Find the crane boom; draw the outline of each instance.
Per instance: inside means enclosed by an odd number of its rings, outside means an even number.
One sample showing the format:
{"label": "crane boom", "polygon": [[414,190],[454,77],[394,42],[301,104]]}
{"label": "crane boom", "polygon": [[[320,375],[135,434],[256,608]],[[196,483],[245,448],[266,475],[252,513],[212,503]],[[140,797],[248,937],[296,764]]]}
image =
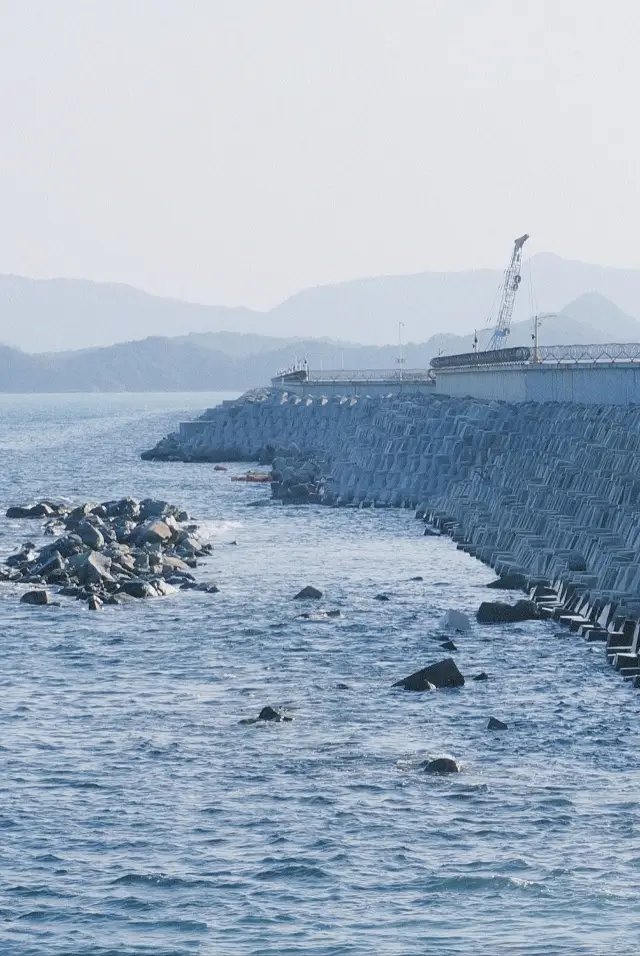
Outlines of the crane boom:
{"label": "crane boom", "polygon": [[515,240],[510,262],[505,272],[502,288],[502,294],[498,316],[495,328],[486,350],[493,350],[505,347],[504,339],[509,335],[516,294],[521,281],[520,269],[523,245],[530,238],[529,234],[525,234]]}

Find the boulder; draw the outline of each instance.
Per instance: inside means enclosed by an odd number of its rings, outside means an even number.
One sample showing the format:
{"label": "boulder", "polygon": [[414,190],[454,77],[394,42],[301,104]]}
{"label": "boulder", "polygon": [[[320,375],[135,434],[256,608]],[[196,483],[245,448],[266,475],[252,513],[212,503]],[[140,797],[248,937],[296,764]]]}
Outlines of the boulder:
{"label": "boulder", "polygon": [[488,674],[485,672],[481,672],[471,678],[474,681],[485,681],[489,679]]}
{"label": "boulder", "polygon": [[431,774],[441,774],[458,773],[462,770],[459,764],[454,758],[446,757],[442,757],[427,761],[422,764],[425,772]]}
{"label": "boulder", "polygon": [[143,524],[137,533],[136,538],[139,544],[147,544],[166,546],[171,540],[174,534],[173,529],[165,522],[159,518],[154,518]]}
{"label": "boulder", "polygon": [[158,596],[158,592],[149,582],[138,579],[127,581],[122,583],[117,594],[123,593],[135,598],[146,598]]}
{"label": "boulder", "polygon": [[438,688],[456,687],[464,685],[465,681],[455,662],[452,658],[447,658],[413,673],[407,677],[396,682],[393,686],[402,688],[411,691],[419,691],[430,690],[434,686]]}
{"label": "boulder", "polygon": [[67,563],[71,574],[75,574],[81,584],[100,584],[106,581],[111,582],[116,581],[110,572],[112,560],[100,552],[91,550],[70,556]]}
{"label": "boulder", "polygon": [[323,597],[323,592],[316,588],[312,586],[306,586],[294,596],[294,599],[319,599]]}
{"label": "boulder", "polygon": [[9,519],[20,519],[33,517],[31,507],[17,506],[12,506],[7,509],[6,516]]}
{"label": "boulder", "polygon": [[49,594],[46,590],[37,589],[39,590],[34,590],[25,592],[20,599],[21,603],[40,606],[52,603]]}
{"label": "boulder", "polygon": [[90,595],[88,603],[88,609],[91,611],[98,611],[102,610],[103,604],[101,600],[95,595]]}
{"label": "boulder", "polygon": [[461,633],[469,631],[471,626],[470,621],[466,614],[456,610],[450,609],[445,614],[441,623],[444,628],[449,628]]}
{"label": "boulder", "polygon": [[498,579],[486,584],[488,588],[496,589],[517,590],[524,590],[526,586],[526,579],[525,575],[521,573],[512,572],[500,576]]}
{"label": "boulder", "polygon": [[188,567],[184,561],[180,558],[172,555],[162,555],[162,564],[163,572],[170,574],[176,571],[181,571],[188,572]]}
{"label": "boulder", "polygon": [[206,593],[214,594],[215,593],[219,593],[219,588],[215,582],[202,582],[195,585],[195,590]]}
{"label": "boulder", "polygon": [[477,619],[479,623],[513,623],[537,619],[539,614],[534,602],[527,600],[520,600],[514,605],[498,602],[483,602],[477,613]]}
{"label": "boulder", "polygon": [[499,730],[499,731],[508,729],[508,725],[500,720],[490,716],[487,727],[488,730]]}
{"label": "boulder", "polygon": [[95,550],[101,550],[105,545],[105,539],[101,531],[96,527],[86,521],[83,521],[78,524],[77,533],[84,544]]}

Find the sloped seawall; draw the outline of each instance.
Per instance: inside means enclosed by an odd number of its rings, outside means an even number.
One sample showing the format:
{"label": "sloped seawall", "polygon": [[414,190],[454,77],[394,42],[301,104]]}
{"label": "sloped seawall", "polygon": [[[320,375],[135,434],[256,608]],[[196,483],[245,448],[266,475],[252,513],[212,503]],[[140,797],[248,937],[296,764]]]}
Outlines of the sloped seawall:
{"label": "sloped seawall", "polygon": [[[530,584],[553,584],[561,597],[554,610],[572,612],[601,629],[614,621],[640,620],[640,406],[600,405],[569,403],[513,403],[422,394],[368,398],[302,398],[275,390],[263,390],[206,412],[198,421],[181,425],[179,432],[162,441],[147,457],[192,460],[278,460],[278,467],[294,472],[301,463],[315,458],[322,473],[321,500],[330,505],[410,507],[452,536],[464,548],[503,574],[517,572]],[[627,625],[624,639],[635,652],[638,642],[638,629]]]}

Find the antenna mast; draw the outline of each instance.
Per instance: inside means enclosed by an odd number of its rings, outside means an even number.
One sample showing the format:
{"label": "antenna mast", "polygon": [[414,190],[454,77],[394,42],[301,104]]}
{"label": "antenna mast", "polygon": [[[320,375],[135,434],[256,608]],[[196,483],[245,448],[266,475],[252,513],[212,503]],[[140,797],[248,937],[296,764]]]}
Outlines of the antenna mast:
{"label": "antenna mast", "polygon": [[495,350],[504,346],[504,339],[509,335],[516,294],[521,281],[520,269],[522,256],[522,248],[525,242],[530,238],[529,234],[525,234],[515,240],[511,259],[504,276],[500,306],[495,329],[486,350]]}

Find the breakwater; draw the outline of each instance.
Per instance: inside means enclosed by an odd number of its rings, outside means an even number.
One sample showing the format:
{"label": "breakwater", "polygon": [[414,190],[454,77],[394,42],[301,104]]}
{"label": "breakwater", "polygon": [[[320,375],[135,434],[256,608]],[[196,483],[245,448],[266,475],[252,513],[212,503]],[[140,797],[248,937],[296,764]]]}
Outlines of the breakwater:
{"label": "breakwater", "polygon": [[449,534],[460,547],[535,593],[543,616],[553,616],[590,640],[602,640],[612,663],[630,679],[640,675],[639,649],[640,609],[640,407],[567,403],[512,403],[421,394],[357,399],[353,397],[311,398],[276,390],[260,390],[211,410],[162,441],[146,457],[167,459],[274,461],[279,481],[275,489],[313,487],[312,499],[334,506],[369,507],[409,507],[432,525]]}

